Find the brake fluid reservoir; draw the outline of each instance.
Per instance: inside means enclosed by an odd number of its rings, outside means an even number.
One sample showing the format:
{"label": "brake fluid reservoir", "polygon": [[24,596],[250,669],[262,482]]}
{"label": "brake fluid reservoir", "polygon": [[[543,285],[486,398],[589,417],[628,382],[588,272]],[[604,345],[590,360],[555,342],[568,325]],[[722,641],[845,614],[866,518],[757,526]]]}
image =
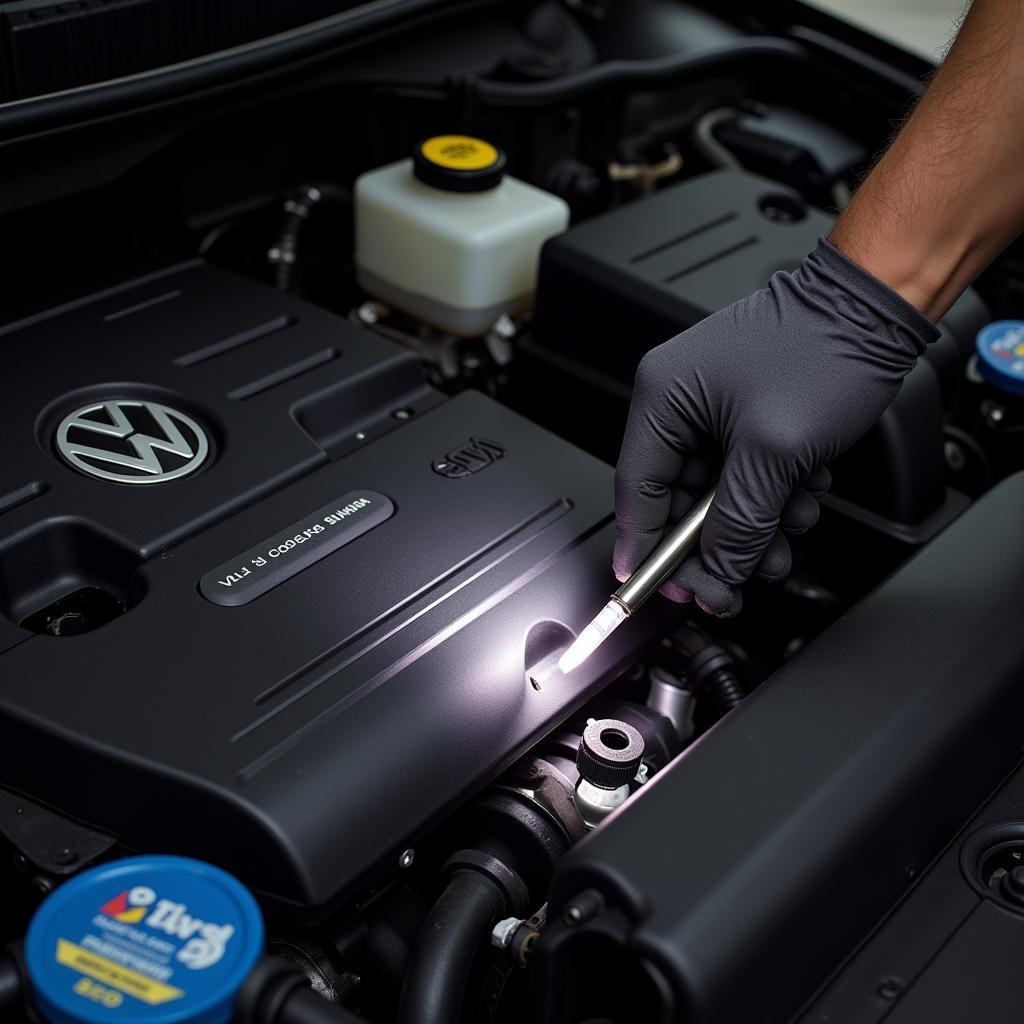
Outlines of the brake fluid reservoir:
{"label": "brake fluid reservoir", "polygon": [[471,136],[443,135],[419,143],[412,157],[363,174],[355,184],[356,238],[355,257],[360,285],[369,293],[392,306],[456,335],[471,336],[485,332],[501,314],[519,312],[529,307],[535,287],[540,248],[545,240],[566,228],[570,212],[563,200],[503,173],[506,157],[496,146]]}

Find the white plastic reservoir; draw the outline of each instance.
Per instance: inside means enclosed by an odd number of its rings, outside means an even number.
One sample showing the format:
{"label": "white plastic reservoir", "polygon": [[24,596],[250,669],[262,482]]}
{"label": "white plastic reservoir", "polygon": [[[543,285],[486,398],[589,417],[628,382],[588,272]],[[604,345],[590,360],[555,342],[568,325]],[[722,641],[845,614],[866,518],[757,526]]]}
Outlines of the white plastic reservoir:
{"label": "white plastic reservoir", "polygon": [[483,334],[502,313],[517,313],[529,308],[535,288],[540,247],[546,239],[566,229],[570,212],[562,199],[504,174],[505,155],[489,143],[469,136],[447,135],[427,139],[418,146],[413,157],[362,174],[355,184],[356,243],[355,254],[359,282],[367,292],[394,307],[455,335],[468,336]]}

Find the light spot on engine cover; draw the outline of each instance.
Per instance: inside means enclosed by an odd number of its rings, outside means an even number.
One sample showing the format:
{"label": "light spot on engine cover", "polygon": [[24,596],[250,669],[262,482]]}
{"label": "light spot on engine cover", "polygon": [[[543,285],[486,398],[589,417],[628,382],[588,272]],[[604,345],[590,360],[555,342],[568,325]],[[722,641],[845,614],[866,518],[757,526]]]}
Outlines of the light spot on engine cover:
{"label": "light spot on engine cover", "polygon": [[557,671],[558,658],[574,641],[575,635],[566,625],[553,620],[542,620],[533,625],[527,633],[524,646],[524,669],[527,685],[535,691],[540,691],[544,685]]}

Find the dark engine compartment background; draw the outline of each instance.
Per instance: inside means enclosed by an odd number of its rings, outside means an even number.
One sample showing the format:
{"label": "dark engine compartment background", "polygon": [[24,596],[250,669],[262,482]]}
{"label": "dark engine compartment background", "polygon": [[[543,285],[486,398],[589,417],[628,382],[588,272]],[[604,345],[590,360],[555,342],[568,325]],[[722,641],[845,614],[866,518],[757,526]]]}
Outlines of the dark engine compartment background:
{"label": "dark engine compartment background", "polygon": [[[103,69],[132,73],[130,3],[4,16],[6,95],[30,98],[0,107],[0,225],[8,252],[1,328],[0,635],[0,939],[16,944],[40,899],[87,864],[134,852],[192,853],[232,870],[261,897],[273,953],[287,957],[322,997],[371,1021],[408,1020],[398,1002],[455,859],[504,858],[524,880],[522,955],[483,940],[468,964],[463,1022],[928,1020],[954,996],[985,1020],[1018,1019],[1020,997],[1006,964],[1024,936],[1006,878],[1024,855],[1017,777],[1019,759],[1021,549],[1022,409],[971,371],[974,333],[984,321],[1022,314],[1024,260],[1017,242],[956,306],[879,427],[834,467],[836,486],[818,527],[794,544],[794,573],[781,587],[750,586],[741,617],[726,624],[658,601],[568,684],[541,685],[533,674],[608,597],[613,526],[611,480],[636,363],[645,350],[798,262],[833,218],[921,87],[925,64],[798,3],[538,2],[412,0],[404,4],[319,4],[315,29],[294,10],[255,12],[284,33],[214,60],[194,56],[251,34],[226,19],[173,43],[182,65],[108,83]],[[405,156],[424,136],[469,131],[503,147],[511,173],[566,200],[573,225],[543,249],[535,308],[477,338],[456,340],[368,298],[354,278],[352,185],[359,174]],[[163,400],[194,416],[211,438],[207,464],[165,488],[116,486],[75,473],[53,450],[55,427],[75,407],[111,399]],[[309,562],[253,600],[208,600],[220,571],[340,502],[369,492],[394,508],[362,536]],[[630,804],[586,838],[572,811],[576,746],[593,717],[626,721],[644,734],[648,775]],[[94,16],[113,29],[102,61],[49,68],[28,58]],[[690,701],[678,729],[653,696],[666,681]],[[975,842],[974,826],[1011,823]]]}

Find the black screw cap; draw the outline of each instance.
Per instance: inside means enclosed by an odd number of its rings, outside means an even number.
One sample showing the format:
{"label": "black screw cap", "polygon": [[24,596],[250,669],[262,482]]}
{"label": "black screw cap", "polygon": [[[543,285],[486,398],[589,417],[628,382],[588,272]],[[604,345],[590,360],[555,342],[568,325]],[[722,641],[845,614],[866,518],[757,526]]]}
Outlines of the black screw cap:
{"label": "black screw cap", "polygon": [[625,722],[613,719],[604,719],[591,722],[584,731],[577,755],[577,766],[583,779],[595,786],[607,789],[616,789],[629,783],[636,775],[644,753],[644,740],[638,730]]}
{"label": "black screw cap", "polygon": [[479,138],[463,135],[444,135],[431,137],[420,142],[413,151],[413,174],[419,181],[442,190],[454,192],[480,192],[496,188],[502,181],[506,164],[506,156],[499,148]]}

